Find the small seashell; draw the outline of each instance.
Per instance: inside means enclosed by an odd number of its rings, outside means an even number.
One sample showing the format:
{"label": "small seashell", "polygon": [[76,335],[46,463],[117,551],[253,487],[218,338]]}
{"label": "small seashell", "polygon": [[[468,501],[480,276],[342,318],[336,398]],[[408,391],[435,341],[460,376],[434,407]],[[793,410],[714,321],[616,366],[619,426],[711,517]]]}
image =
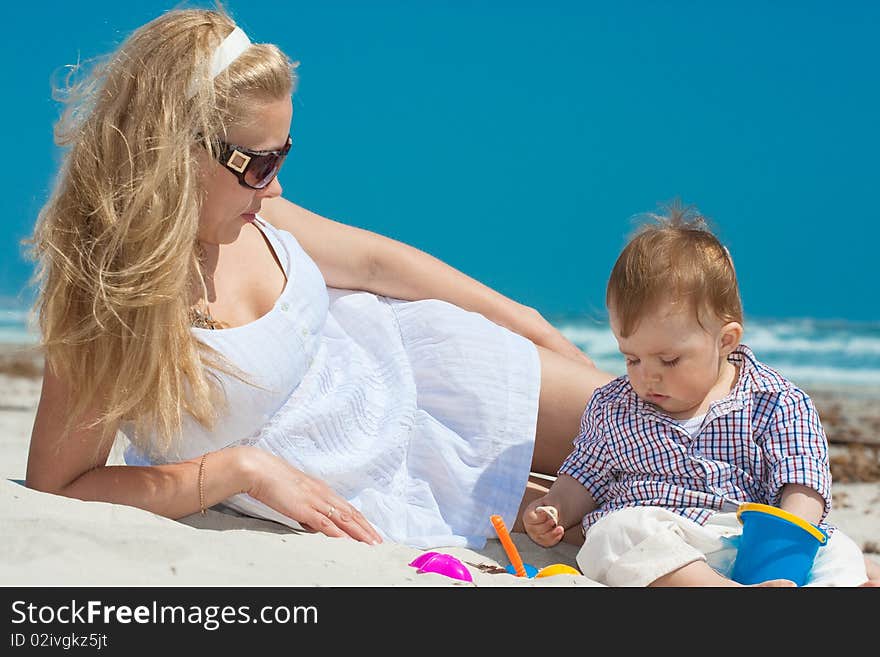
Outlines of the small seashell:
{"label": "small seashell", "polygon": [[536,511],[544,511],[554,522],[554,524],[558,524],[558,511],[555,507],[551,506],[540,506],[536,508]]}

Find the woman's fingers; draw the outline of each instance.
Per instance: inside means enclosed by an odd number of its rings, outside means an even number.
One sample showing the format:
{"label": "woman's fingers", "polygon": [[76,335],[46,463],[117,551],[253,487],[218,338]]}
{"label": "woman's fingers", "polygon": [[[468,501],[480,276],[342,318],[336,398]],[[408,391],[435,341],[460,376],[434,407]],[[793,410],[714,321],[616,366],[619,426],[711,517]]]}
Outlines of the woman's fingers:
{"label": "woman's fingers", "polygon": [[359,511],[353,507],[348,502],[344,502],[338,507],[334,507],[334,514],[329,517],[336,525],[350,536],[358,540],[373,544],[381,543],[382,539],[380,535]]}
{"label": "woman's fingers", "polygon": [[596,366],[594,362],[591,358],[581,351],[577,355],[577,359],[581,360],[590,366],[595,368]]}
{"label": "woman's fingers", "polygon": [[595,368],[595,363],[588,355],[570,341],[560,334],[558,341],[549,345],[544,345],[562,355]]}
{"label": "woman's fingers", "polygon": [[335,538],[340,538],[344,537],[353,538],[337,526],[330,518],[318,511],[313,511],[313,518],[315,519],[310,522],[304,523],[310,530]]}
{"label": "woman's fingers", "polygon": [[313,511],[315,520],[308,525],[315,530],[332,537],[339,537],[346,536],[354,539],[372,544],[382,543],[382,538],[361,513],[346,501],[337,501],[334,503],[326,502],[318,504]]}
{"label": "woman's fingers", "polygon": [[251,496],[296,521],[308,529],[333,537],[347,536],[371,544],[382,543],[382,537],[361,513],[323,481],[300,470],[276,456],[255,447],[254,452],[248,452],[260,460],[253,469],[257,474],[254,483],[247,491]]}
{"label": "woman's fingers", "polygon": [[382,543],[383,541],[381,536],[363,515],[362,512],[347,504],[340,513],[340,520],[343,526],[350,529],[349,533],[356,538],[372,544]]}

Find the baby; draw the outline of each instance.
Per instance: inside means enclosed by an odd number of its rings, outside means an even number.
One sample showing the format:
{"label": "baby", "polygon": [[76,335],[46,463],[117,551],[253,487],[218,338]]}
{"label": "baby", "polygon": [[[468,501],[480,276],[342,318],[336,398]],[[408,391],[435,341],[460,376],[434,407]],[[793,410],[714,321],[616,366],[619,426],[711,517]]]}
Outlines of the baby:
{"label": "baby", "polygon": [[[596,390],[588,404],[573,449],[548,493],[530,504],[523,515],[525,531],[537,544],[548,547],[562,540],[565,530],[581,522],[585,540],[576,559],[584,574],[608,586],[738,586],[730,577],[740,525],[734,512],[740,502],[771,504],[819,526],[831,536],[817,556],[806,584],[852,586],[868,580],[863,554],[852,540],[825,521],[831,506],[831,478],[826,437],[811,398],[783,376],[763,363],[742,343],[743,313],[732,257],[695,211],[676,208],[642,227],[621,252],[608,281],[606,300],[611,329],[626,360],[627,374]],[[789,580],[770,580],[757,585],[794,586]]]}

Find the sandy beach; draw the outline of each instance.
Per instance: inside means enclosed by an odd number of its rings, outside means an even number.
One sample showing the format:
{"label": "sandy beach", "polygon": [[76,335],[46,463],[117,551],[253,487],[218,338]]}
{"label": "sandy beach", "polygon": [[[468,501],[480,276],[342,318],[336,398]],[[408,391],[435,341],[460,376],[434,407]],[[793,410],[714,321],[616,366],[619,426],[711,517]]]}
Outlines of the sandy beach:
{"label": "sandy beach", "polygon": [[[6,542],[0,557],[0,586],[354,586],[599,587],[597,583],[582,575],[562,575],[540,578],[518,578],[502,570],[509,562],[499,541],[491,539],[481,551],[462,548],[438,549],[460,559],[472,574],[473,582],[466,582],[431,573],[419,573],[408,564],[423,551],[390,543],[374,546],[297,531],[266,521],[239,516],[215,507],[204,516],[198,514],[174,521],[133,507],[75,500],[30,490],[23,486],[31,428],[38,401],[41,381],[41,360],[26,346],[0,345],[0,524]],[[834,506],[830,520],[849,534],[876,563],[880,559],[880,389],[823,387],[809,390],[822,415],[831,448]],[[575,566],[576,547],[565,543],[549,550],[538,547],[523,534],[512,535],[524,561],[538,568],[557,563]],[[116,446],[110,460],[121,463],[121,445]]]}

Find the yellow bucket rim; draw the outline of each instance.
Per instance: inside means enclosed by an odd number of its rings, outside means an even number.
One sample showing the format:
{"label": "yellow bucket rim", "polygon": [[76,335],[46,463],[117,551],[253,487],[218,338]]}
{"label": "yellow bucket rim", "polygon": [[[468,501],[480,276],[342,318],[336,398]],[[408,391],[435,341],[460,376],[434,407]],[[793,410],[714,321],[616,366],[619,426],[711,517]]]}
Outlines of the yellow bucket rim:
{"label": "yellow bucket rim", "polygon": [[812,524],[796,515],[774,506],[757,503],[744,503],[739,505],[737,512],[737,519],[742,523],[741,515],[743,512],[754,511],[765,513],[775,516],[788,521],[798,526],[808,532],[822,544],[827,543],[827,535]]}

